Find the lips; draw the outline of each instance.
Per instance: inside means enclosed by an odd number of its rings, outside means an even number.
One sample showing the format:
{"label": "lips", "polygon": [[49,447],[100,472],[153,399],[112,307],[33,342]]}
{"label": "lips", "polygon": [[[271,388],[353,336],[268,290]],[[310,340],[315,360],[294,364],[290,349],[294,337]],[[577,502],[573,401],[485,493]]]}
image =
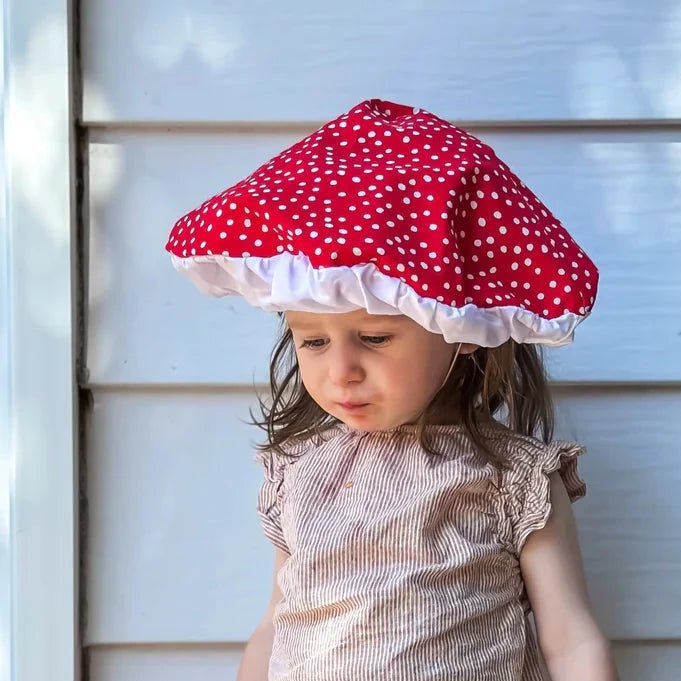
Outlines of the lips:
{"label": "lips", "polygon": [[339,406],[340,406],[346,409],[356,409],[367,406],[368,404],[369,403],[349,402],[338,402]]}

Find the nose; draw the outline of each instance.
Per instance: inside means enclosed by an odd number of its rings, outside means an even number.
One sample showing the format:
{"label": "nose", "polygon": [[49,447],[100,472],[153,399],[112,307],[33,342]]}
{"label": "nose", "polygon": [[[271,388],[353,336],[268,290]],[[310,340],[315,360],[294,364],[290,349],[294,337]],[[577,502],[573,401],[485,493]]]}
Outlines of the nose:
{"label": "nose", "polygon": [[329,380],[334,384],[340,386],[344,386],[350,383],[354,383],[361,382],[365,376],[365,372],[361,362],[360,353],[353,348],[351,344],[345,344],[337,343],[332,346],[327,354],[329,363],[328,366],[328,372]]}

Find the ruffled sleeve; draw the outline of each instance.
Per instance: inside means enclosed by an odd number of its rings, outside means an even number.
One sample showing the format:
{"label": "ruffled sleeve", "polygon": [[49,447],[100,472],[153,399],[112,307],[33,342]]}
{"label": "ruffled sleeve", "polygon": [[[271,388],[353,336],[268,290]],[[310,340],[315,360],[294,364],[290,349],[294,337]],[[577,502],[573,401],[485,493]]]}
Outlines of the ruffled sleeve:
{"label": "ruffled sleeve", "polygon": [[551,513],[550,474],[559,471],[570,501],[574,502],[586,495],[586,485],[578,470],[578,457],[587,452],[583,445],[573,442],[557,440],[547,444],[537,441],[530,445],[526,442],[514,448],[510,469],[503,472],[501,488],[501,533],[510,550],[519,555],[527,539],[531,533],[546,526]]}
{"label": "ruffled sleeve", "polygon": [[265,535],[273,545],[289,554],[291,554],[284,538],[281,521],[281,509],[284,498],[284,477],[287,463],[281,455],[272,450],[260,451],[256,454],[256,460],[262,465],[264,477],[257,496],[256,507]]}

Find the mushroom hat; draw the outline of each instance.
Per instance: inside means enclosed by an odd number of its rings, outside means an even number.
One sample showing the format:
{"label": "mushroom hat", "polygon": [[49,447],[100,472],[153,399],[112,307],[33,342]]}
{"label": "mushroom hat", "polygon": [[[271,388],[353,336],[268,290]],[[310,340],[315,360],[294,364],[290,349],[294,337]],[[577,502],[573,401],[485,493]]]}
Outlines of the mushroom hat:
{"label": "mushroom hat", "polygon": [[253,305],[271,311],[347,312],[364,307],[370,314],[404,314],[431,332],[442,334],[446,341],[497,347],[512,337],[517,342],[561,346],[573,341],[575,327],[592,313],[599,277],[597,267],[548,208],[485,143],[468,132],[423,109],[372,98],[358,104],[257,168],[252,174],[209,199],[179,219],[172,228],[166,246],[175,267],[189,276],[201,291],[212,296],[240,295]]}

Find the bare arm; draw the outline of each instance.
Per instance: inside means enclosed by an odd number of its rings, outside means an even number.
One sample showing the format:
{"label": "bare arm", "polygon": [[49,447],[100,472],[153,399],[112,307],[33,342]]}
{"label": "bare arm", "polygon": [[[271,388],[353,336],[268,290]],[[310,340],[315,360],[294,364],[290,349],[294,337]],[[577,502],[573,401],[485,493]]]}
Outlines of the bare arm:
{"label": "bare arm", "polygon": [[276,605],[280,602],[282,595],[277,582],[277,573],[289,556],[279,548],[275,548],[275,555],[272,596],[264,615],[251,636],[245,648],[240,664],[236,681],[267,681],[269,663],[272,649],[273,635],[272,618]]}
{"label": "bare arm", "polygon": [[520,558],[521,569],[534,614],[540,647],[553,681],[617,681],[618,677],[608,641],[596,623],[589,600],[574,516],[569,499],[560,475],[556,472],[551,475],[551,491],[552,513],[545,527],[531,534],[524,545]]}

